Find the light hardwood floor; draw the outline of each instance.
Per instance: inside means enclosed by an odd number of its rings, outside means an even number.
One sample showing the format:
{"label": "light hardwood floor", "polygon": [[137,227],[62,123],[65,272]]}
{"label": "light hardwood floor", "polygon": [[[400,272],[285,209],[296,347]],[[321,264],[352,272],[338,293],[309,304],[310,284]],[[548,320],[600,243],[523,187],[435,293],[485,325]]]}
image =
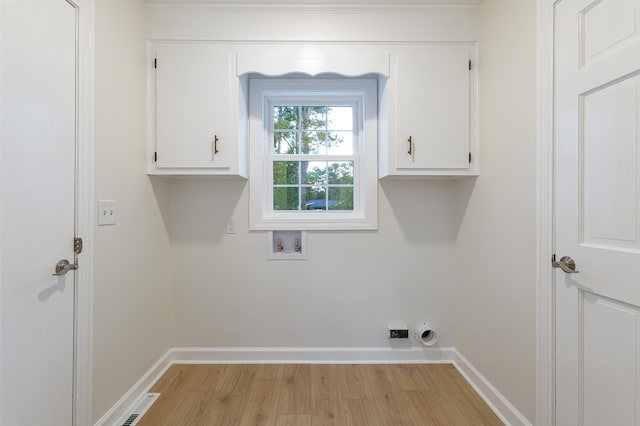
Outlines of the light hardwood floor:
{"label": "light hardwood floor", "polygon": [[276,426],[355,425],[371,426],[380,425],[502,425],[502,423],[473,390],[452,365],[441,364],[350,365],[295,364],[279,365],[223,365],[180,364],[172,366],[154,386],[150,392],[160,392],[161,396],[137,425],[226,425],[272,425]]}

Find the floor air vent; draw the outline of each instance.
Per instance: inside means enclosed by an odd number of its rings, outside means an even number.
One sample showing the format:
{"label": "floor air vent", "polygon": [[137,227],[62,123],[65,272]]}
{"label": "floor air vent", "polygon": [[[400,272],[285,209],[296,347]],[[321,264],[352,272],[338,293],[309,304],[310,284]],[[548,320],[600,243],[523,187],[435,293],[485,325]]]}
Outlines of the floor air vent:
{"label": "floor air vent", "polygon": [[160,395],[160,393],[146,393],[141,399],[135,408],[127,415],[126,420],[122,424],[122,426],[133,426],[137,424],[140,419],[144,414],[151,406],[157,399]]}
{"label": "floor air vent", "polygon": [[137,414],[133,414],[129,416],[129,417],[123,424],[123,426],[130,426],[135,424],[136,422],[137,424],[136,419],[140,416]]}

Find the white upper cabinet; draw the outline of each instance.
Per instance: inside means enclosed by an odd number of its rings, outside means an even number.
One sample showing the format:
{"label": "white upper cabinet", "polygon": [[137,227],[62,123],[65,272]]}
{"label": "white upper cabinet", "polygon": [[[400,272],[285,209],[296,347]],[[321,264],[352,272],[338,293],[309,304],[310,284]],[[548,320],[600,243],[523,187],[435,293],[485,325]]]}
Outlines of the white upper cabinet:
{"label": "white upper cabinet", "polygon": [[246,176],[245,140],[239,140],[244,136],[239,130],[241,115],[239,105],[240,91],[238,78],[235,72],[235,54],[228,46],[212,43],[186,42],[154,42],[151,46],[151,57],[154,64],[150,81],[150,109],[153,113],[150,118],[151,149],[149,174],[174,175],[223,175]]}
{"label": "white upper cabinet", "polygon": [[252,73],[274,77],[295,73],[312,76],[326,73],[346,77],[362,75],[377,75],[379,79],[379,177],[466,176],[478,174],[478,145],[476,131],[476,97],[475,42],[404,43],[371,45],[333,44],[222,43],[206,41],[164,41],[150,43],[151,63],[149,93],[149,174],[166,175],[210,175],[247,177],[248,76]]}
{"label": "white upper cabinet", "polygon": [[388,139],[381,138],[380,177],[393,176],[454,176],[475,175],[478,171],[477,156],[478,151],[475,130],[475,70],[473,66],[475,43],[436,43],[432,44],[395,46],[392,56],[391,75],[386,85],[388,108]]}

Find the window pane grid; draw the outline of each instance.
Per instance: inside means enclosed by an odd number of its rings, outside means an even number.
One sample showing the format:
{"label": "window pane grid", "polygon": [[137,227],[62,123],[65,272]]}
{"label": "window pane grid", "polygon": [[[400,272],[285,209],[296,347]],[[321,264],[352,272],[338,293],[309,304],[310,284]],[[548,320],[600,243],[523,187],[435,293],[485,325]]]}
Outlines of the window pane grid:
{"label": "window pane grid", "polygon": [[354,152],[354,119],[352,106],[304,105],[274,105],[273,110],[273,121],[271,127],[273,138],[273,148],[268,158],[272,166],[273,211],[296,211],[313,210],[318,211],[341,210],[353,211],[354,195],[356,184],[354,172],[357,168],[357,157]]}
{"label": "window pane grid", "polygon": [[274,210],[279,211],[304,211],[353,210],[353,197],[354,185],[333,185],[321,186],[299,185],[278,185],[274,187]]}
{"label": "window pane grid", "polygon": [[353,154],[354,148],[354,118],[352,106],[330,106],[274,105],[273,110],[273,120],[271,128],[273,139],[272,154],[302,154],[307,155],[332,153]]}
{"label": "window pane grid", "polygon": [[335,210],[353,210],[354,204],[355,178],[354,173],[356,161],[273,161],[273,211],[291,211],[318,210],[322,211]]}

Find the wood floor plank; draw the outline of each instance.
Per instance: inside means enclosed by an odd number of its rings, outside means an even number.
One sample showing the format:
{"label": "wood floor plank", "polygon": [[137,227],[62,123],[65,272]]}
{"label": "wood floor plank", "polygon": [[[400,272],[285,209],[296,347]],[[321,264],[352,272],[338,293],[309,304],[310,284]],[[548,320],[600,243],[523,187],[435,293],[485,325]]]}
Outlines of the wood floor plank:
{"label": "wood floor plank", "polygon": [[163,424],[167,425],[186,424],[204,424],[208,416],[207,407],[210,401],[213,397],[212,393],[208,392],[198,392],[190,391],[185,396],[175,408],[175,409],[170,412]]}
{"label": "wood floor plank", "polygon": [[220,418],[220,424],[236,425],[241,423],[242,415],[249,402],[250,391],[254,383],[255,377],[258,371],[258,366],[252,365],[230,365],[223,377],[223,382],[221,388],[215,394],[213,402],[214,406],[211,410],[216,413],[216,418]]}
{"label": "wood floor plank", "polygon": [[372,399],[348,399],[347,404],[348,410],[347,425],[351,425],[355,426],[359,425],[376,426],[385,426],[385,423],[382,418],[381,414],[378,410],[378,404]]}
{"label": "wood floor plank", "polygon": [[225,373],[226,364],[203,364],[201,367],[201,373],[199,379],[195,381],[192,390],[202,392],[210,392],[214,391],[221,381],[222,377]]}
{"label": "wood floor plank", "polygon": [[312,426],[312,420],[311,415],[297,414],[279,414],[277,416],[275,426]]}
{"label": "wood floor plank", "polygon": [[285,366],[279,399],[278,414],[309,414],[311,411],[311,377],[309,364],[294,364]]}
{"label": "wood floor plank", "polygon": [[364,374],[366,370],[365,366],[353,364],[347,364],[343,365],[338,365],[339,375],[339,386],[343,391],[344,397],[348,399],[353,399],[372,398],[372,395]]}
{"label": "wood floor plank", "polygon": [[229,426],[239,425],[294,426],[387,426],[493,426],[503,424],[453,366],[448,364],[376,365],[277,364],[273,365],[185,365],[172,365],[152,388],[152,392],[160,392],[161,396],[139,422],[139,426],[198,426],[202,425]]}
{"label": "wood floor plank", "polygon": [[285,369],[287,365],[285,364],[265,364],[263,365],[259,365],[258,368],[257,377],[260,379],[273,379],[282,380],[284,376]]}
{"label": "wood floor plank", "polygon": [[[468,394],[478,395],[470,388],[461,388],[459,384],[463,382],[468,385],[452,364],[441,364],[429,369],[423,368],[419,370],[420,375],[427,380],[431,387],[431,391],[421,393],[426,399],[427,404],[435,415],[439,424],[456,426],[459,425],[486,424],[481,422],[484,412],[474,411],[473,417],[477,419],[476,423],[470,422],[468,418],[465,414],[465,410],[459,409],[462,407],[472,408],[468,401]],[[486,411],[490,413],[493,418],[493,423],[488,424],[502,424],[483,402]]]}
{"label": "wood floor plank", "polygon": [[344,406],[346,399],[344,396],[344,390],[337,386],[340,380],[338,366],[325,364],[310,365],[311,382],[312,422],[314,426],[341,424],[346,424],[345,415],[346,410]]}
{"label": "wood floor plank", "polygon": [[391,373],[395,378],[401,390],[428,390],[429,386],[428,382],[418,372],[420,365],[412,364],[393,364],[388,367],[391,369]]}
{"label": "wood floor plank", "polygon": [[204,369],[204,365],[197,365],[177,364],[171,366],[159,381],[151,388],[150,392],[159,392],[162,394],[139,423],[141,425],[148,424],[142,421],[151,418],[159,419],[154,423],[147,423],[150,424],[165,424],[165,422],[188,395],[194,385],[199,379],[200,375]]}
{"label": "wood floor plank", "polygon": [[277,417],[278,388],[281,383],[275,379],[257,379],[252,385],[247,399],[247,403],[242,414],[240,424],[241,426],[260,425],[274,425]]}
{"label": "wood floor plank", "polygon": [[373,398],[380,401],[386,400],[390,395],[398,393],[401,390],[389,365],[365,365],[361,366],[363,376],[367,382]]}
{"label": "wood floor plank", "polygon": [[455,426],[455,425],[446,411],[450,408],[446,404],[446,398],[441,398],[432,391],[419,390],[415,391],[406,391],[409,398],[412,404],[419,412],[424,426]]}

